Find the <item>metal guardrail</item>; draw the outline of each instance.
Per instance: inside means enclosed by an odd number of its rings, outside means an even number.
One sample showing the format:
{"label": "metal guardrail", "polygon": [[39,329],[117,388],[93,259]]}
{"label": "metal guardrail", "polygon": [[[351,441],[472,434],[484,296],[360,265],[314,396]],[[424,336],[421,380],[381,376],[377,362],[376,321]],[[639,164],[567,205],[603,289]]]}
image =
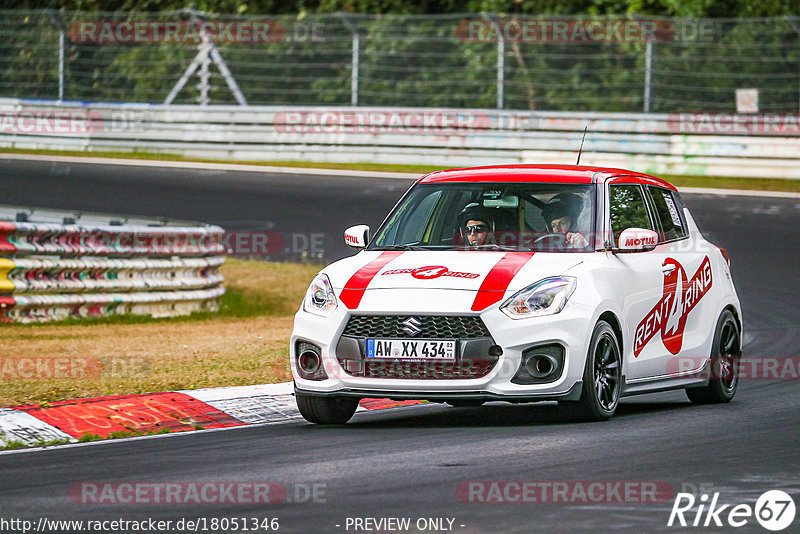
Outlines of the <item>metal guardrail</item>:
{"label": "metal guardrail", "polygon": [[622,112],[670,112],[684,110],[730,111],[736,108],[736,89],[759,89],[759,109],[766,111],[797,111],[800,93],[796,71],[800,57],[800,18],[794,16],[763,18],[682,18],[639,15],[532,15],[483,12],[429,15],[330,13],[261,14],[205,13],[189,9],[174,11],[73,11],[61,10],[0,10],[0,95],[6,97],[89,101],[200,104],[402,106]]}
{"label": "metal guardrail", "polygon": [[575,158],[584,126],[589,126],[581,162],[589,164],[630,168],[651,173],[787,178],[800,179],[800,114],[765,115],[595,113],[406,108],[235,106],[208,106],[64,103],[0,99],[0,147],[92,151],[144,151],[216,159],[460,165],[503,163],[571,163]]}
{"label": "metal guardrail", "polygon": [[218,226],[181,224],[173,226],[163,221],[134,220],[129,223],[93,215],[67,214],[46,210],[28,210],[11,207],[0,207],[0,322],[42,322],[72,317],[83,317],[130,313],[163,317],[188,314],[194,311],[218,309],[218,298],[224,293],[223,278],[218,269],[224,260],[225,249],[221,241],[223,230]]}

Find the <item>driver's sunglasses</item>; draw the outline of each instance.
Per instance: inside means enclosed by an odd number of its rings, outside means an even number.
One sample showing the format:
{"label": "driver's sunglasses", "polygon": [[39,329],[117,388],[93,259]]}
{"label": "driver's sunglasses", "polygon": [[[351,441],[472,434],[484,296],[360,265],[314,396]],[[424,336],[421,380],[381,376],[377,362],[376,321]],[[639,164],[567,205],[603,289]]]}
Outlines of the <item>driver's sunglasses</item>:
{"label": "driver's sunglasses", "polygon": [[489,229],[487,225],[470,225],[465,227],[465,230],[467,234],[474,232],[480,233],[484,233],[488,231],[488,229]]}

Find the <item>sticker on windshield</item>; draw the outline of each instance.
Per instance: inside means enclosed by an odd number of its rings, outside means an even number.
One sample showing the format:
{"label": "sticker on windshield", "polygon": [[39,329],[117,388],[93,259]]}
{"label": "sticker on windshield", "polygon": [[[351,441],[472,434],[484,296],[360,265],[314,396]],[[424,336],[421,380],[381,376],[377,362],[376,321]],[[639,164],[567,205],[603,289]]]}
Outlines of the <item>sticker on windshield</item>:
{"label": "sticker on windshield", "polygon": [[679,214],[675,205],[672,197],[670,193],[666,192],[662,192],[665,201],[672,219],[673,224],[677,227],[681,227],[682,223]]}

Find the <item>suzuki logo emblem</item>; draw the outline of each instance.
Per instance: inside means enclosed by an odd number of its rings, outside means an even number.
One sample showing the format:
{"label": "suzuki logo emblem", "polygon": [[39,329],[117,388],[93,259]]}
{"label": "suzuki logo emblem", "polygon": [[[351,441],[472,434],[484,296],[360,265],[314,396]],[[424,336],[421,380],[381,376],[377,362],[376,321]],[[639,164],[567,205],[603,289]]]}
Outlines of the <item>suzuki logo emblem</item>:
{"label": "suzuki logo emblem", "polygon": [[400,323],[404,331],[411,336],[415,336],[422,332],[422,323],[420,319],[412,316],[413,317],[409,317]]}

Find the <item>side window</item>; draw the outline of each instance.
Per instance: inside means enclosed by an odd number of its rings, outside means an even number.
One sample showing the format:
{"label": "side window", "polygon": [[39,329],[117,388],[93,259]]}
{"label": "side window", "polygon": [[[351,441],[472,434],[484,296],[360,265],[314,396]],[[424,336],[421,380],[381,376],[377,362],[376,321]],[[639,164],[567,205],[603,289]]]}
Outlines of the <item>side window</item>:
{"label": "side window", "polygon": [[610,195],[610,216],[615,245],[618,245],[619,235],[625,229],[634,227],[653,230],[652,224],[645,203],[641,188],[637,185],[613,185],[609,187]]}
{"label": "side window", "polygon": [[655,206],[655,211],[661,225],[661,230],[660,241],[670,241],[681,238],[686,236],[686,230],[679,211],[678,205],[675,200],[671,191],[660,187],[648,186],[648,190]]}
{"label": "side window", "polygon": [[[442,191],[425,191],[416,191],[417,195],[426,195],[415,206],[413,202],[407,203],[398,210],[387,223],[391,231],[382,233],[375,242],[378,247],[390,243],[406,244],[418,242],[421,238],[429,223],[431,215],[437,202],[442,195]],[[402,230],[402,235],[397,235],[398,230]]]}
{"label": "side window", "polygon": [[398,241],[404,244],[420,242],[423,238],[435,206],[441,196],[442,191],[436,191],[422,199],[412,212],[408,213],[405,219],[405,223],[402,228],[403,232]]}

